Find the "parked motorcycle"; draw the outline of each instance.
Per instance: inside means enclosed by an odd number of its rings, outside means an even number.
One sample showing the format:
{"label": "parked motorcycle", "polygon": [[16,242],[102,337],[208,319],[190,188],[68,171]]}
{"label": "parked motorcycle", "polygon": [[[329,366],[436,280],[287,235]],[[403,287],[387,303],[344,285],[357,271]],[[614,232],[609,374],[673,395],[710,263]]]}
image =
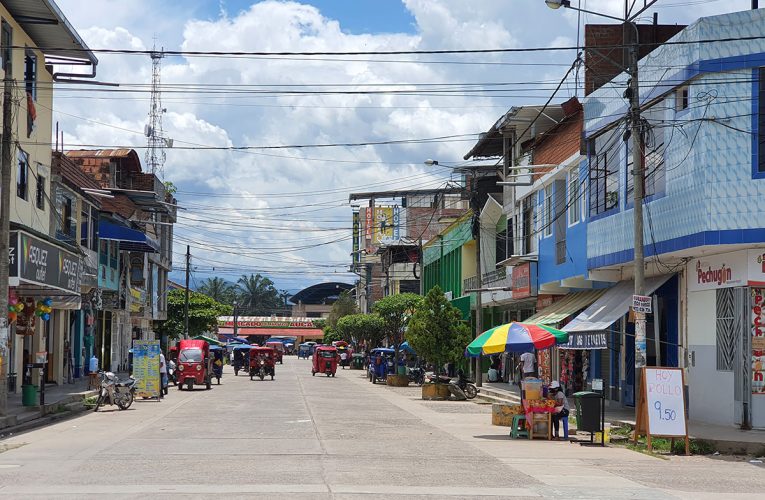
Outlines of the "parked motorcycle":
{"label": "parked motorcycle", "polygon": [[409,370],[408,374],[408,378],[410,382],[414,382],[418,386],[422,386],[425,381],[425,370],[421,367],[416,367]]}
{"label": "parked motorcycle", "polygon": [[[458,377],[454,383],[463,391],[467,399],[472,399],[476,397],[479,392],[479,390],[472,381],[464,377]],[[439,375],[438,378],[438,383],[445,384],[452,383],[452,378],[447,376]],[[434,384],[436,376],[433,374],[429,374],[427,381]]]}
{"label": "parked motorcycle", "polygon": [[131,376],[128,380],[121,380],[112,372],[98,371],[101,378],[99,393],[94,411],[98,411],[99,407],[104,404],[115,405],[121,410],[128,409],[132,404],[134,397],[137,380]]}

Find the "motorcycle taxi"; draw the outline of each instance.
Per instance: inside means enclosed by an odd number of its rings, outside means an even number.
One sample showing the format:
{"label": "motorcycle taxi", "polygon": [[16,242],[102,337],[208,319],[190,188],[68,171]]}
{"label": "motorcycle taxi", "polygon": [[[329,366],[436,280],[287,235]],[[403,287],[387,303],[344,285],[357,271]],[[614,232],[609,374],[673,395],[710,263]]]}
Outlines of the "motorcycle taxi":
{"label": "motorcycle taxi", "polygon": [[211,345],[210,347],[210,351],[212,359],[212,377],[217,378],[217,384],[220,385],[220,381],[223,375],[223,371],[225,350],[223,347]]}
{"label": "motorcycle taxi", "polygon": [[370,351],[369,355],[368,378],[373,384],[377,382],[377,380],[386,380],[388,374],[394,372],[394,364],[393,362],[395,355],[394,349],[386,348],[375,348]]}
{"label": "motorcycle taxi", "polygon": [[183,389],[185,383],[187,390],[192,390],[195,384],[201,385],[204,384],[208,390],[211,388],[212,368],[209,345],[206,341],[200,340],[189,340],[183,339],[178,344],[178,361],[177,365],[179,390]]}
{"label": "motorcycle taxi", "polygon": [[274,380],[275,372],[275,367],[276,353],[274,349],[269,347],[261,347],[253,346],[249,352],[249,371],[250,379],[253,380],[255,376],[259,376],[260,380],[264,380],[265,376],[270,375],[272,381]]}
{"label": "motorcycle taxi", "polygon": [[312,374],[314,377],[316,373],[322,373],[334,377],[336,373],[339,355],[336,347],[321,345],[316,347],[312,360]]}
{"label": "motorcycle taxi", "polygon": [[279,364],[283,364],[283,357],[285,349],[283,342],[279,341],[267,341],[264,346],[269,347],[275,350],[276,362],[277,360]]}
{"label": "motorcycle taxi", "polygon": [[232,351],[233,355],[232,364],[236,377],[239,371],[247,371],[249,366],[249,351],[251,350],[252,346],[248,344],[241,344],[234,347]]}

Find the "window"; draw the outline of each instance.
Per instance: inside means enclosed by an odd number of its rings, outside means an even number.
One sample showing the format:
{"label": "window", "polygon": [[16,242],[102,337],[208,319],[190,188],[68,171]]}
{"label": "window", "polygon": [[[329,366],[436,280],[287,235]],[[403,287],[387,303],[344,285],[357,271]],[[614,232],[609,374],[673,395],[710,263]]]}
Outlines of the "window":
{"label": "window", "polygon": [[37,57],[33,52],[28,50],[25,55],[24,77],[26,93],[30,95],[33,100],[37,101]]}
{"label": "window", "polygon": [[758,156],[758,164],[757,173],[765,173],[765,67],[759,68],[759,80],[758,103]]}
{"label": "window", "polygon": [[98,211],[95,207],[91,206],[90,209],[90,222],[91,220],[90,229],[90,249],[94,251],[98,251]]}
{"label": "window", "polygon": [[544,190],[544,216],[543,218],[544,236],[550,236],[552,233],[553,211],[553,185],[551,184],[546,186]]}
{"label": "window", "polygon": [[28,182],[29,172],[28,157],[26,153],[19,150],[17,162],[17,175],[16,179],[17,183],[17,196],[22,199],[27,200],[28,192]]}
{"label": "window", "polygon": [[9,23],[3,20],[0,24],[0,62],[4,71],[8,72],[12,71],[11,64],[12,66],[12,29]]}
{"label": "window", "polygon": [[90,240],[91,230],[90,207],[87,203],[82,203],[82,206],[80,218],[80,245],[86,248],[91,248],[91,244]]}
{"label": "window", "polygon": [[495,264],[498,264],[509,257],[507,249],[508,247],[508,234],[506,222],[505,223],[505,227],[499,231],[496,235],[496,253]]}
{"label": "window", "polygon": [[36,181],[36,207],[41,210],[45,210],[45,190],[46,178],[42,176],[38,173]]}
{"label": "window", "polygon": [[76,202],[74,196],[64,189],[58,188],[56,195],[56,206],[57,216],[56,221],[57,233],[57,237],[66,240],[76,241],[76,212],[75,214]]}
{"label": "window", "polygon": [[[665,189],[665,154],[666,128],[663,123],[665,118],[665,108],[660,104],[642,111],[642,117],[650,126],[644,140],[643,170],[644,180],[644,197],[663,193]],[[626,178],[627,192],[627,202],[631,203],[634,198],[633,183],[632,141],[628,141]]]}
{"label": "window", "polygon": [[579,174],[579,168],[577,167],[569,171],[568,184],[568,222],[570,226],[580,221],[581,213],[581,194]]}
{"label": "window", "polygon": [[686,84],[677,88],[675,92],[675,111],[681,111],[689,108],[689,88]]}
{"label": "window", "polygon": [[619,165],[623,144],[618,128],[594,138],[590,142],[589,183],[589,193],[590,215],[593,216],[601,214],[618,206],[619,200]]}
{"label": "window", "polygon": [[732,371],[734,364],[735,344],[736,336],[735,313],[736,309],[735,304],[735,288],[716,289],[716,346],[717,350],[716,363],[716,367],[718,371]]}

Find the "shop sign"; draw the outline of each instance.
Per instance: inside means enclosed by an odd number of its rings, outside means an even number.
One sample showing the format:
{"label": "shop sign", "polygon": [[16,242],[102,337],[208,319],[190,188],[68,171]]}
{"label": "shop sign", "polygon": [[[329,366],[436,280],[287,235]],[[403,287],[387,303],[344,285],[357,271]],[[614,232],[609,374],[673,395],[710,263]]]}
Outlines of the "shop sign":
{"label": "shop sign", "polygon": [[12,264],[9,270],[12,277],[16,277],[25,282],[46,286],[71,292],[80,293],[82,266],[80,257],[44,241],[20,231],[13,231],[11,235],[11,245],[17,264],[15,268]]}
{"label": "shop sign", "polygon": [[[237,319],[237,326],[240,328],[314,328],[314,325],[312,321],[294,321],[262,320],[245,320]],[[226,320],[224,321],[219,321],[219,326],[228,327],[233,327],[234,325],[233,320]]]}
{"label": "shop sign", "polygon": [[761,249],[756,249],[748,251],[748,280],[750,286],[765,286],[765,251]]}
{"label": "shop sign", "polygon": [[607,349],[607,334],[603,332],[597,333],[569,333],[569,342],[558,346],[561,349],[581,349],[585,350],[592,349]]}
{"label": "shop sign", "polygon": [[745,286],[748,282],[748,252],[745,250],[723,254],[706,256],[698,259],[691,260],[688,265],[687,282],[689,291],[699,291],[741,286]]}
{"label": "shop sign", "polygon": [[751,305],[752,310],[751,339],[751,345],[752,395],[765,395],[765,289],[759,288],[753,288],[751,291],[752,298]]}
{"label": "shop sign", "polygon": [[652,299],[650,296],[634,295],[632,297],[632,308],[634,312],[641,313],[645,313],[649,314],[652,313]]}
{"label": "shop sign", "polygon": [[512,293],[513,299],[519,299],[531,297],[532,295],[536,295],[536,267],[535,263],[526,262],[527,263],[513,267],[512,274]]}
{"label": "shop sign", "polygon": [[365,213],[365,232],[366,240],[371,241],[373,237],[374,218],[373,213],[374,207],[368,207],[364,209]]}
{"label": "shop sign", "polygon": [[358,211],[353,211],[353,220],[352,233],[353,243],[352,250],[353,254],[352,257],[353,263],[360,263],[360,215]]}

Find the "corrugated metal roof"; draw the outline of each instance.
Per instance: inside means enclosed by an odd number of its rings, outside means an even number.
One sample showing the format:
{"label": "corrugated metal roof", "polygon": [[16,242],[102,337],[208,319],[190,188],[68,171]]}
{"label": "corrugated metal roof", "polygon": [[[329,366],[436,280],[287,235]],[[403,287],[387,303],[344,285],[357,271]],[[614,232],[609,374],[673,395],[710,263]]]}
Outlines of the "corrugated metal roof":
{"label": "corrugated metal roof", "polygon": [[81,60],[89,60],[95,65],[98,61],[96,57],[76,31],[53,0],[1,0],[3,4],[22,28],[32,39],[37,47],[46,55],[57,56]]}
{"label": "corrugated metal roof", "polygon": [[76,150],[66,151],[65,154],[70,157],[89,157],[87,158],[96,157],[123,158],[131,156],[131,153],[138,155],[133,149],[123,148],[121,149],[112,149],[90,150]]}
{"label": "corrugated metal roof", "polygon": [[547,325],[555,325],[566,318],[589,306],[593,303],[605,293],[607,289],[601,289],[570,293],[559,301],[544,309],[540,312],[523,321],[526,323],[531,323]]}

